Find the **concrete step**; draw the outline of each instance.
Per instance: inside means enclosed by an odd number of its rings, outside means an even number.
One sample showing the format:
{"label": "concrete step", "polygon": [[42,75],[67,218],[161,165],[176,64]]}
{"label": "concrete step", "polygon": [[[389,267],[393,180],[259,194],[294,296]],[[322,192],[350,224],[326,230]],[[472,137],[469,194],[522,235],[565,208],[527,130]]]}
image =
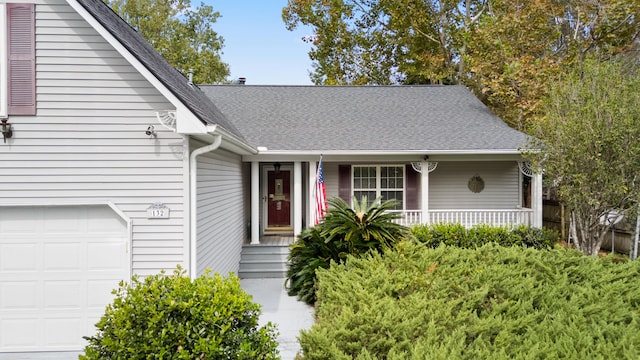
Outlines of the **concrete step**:
{"label": "concrete step", "polygon": [[244,270],[249,270],[260,269],[280,271],[287,271],[287,263],[282,261],[274,260],[276,261],[260,260],[247,260],[241,259],[240,263],[240,267],[241,271]]}
{"label": "concrete step", "polygon": [[243,270],[239,271],[238,276],[242,279],[265,278],[286,278],[286,271],[271,271],[263,269],[259,269],[257,270],[247,270],[243,271]]}
{"label": "concrete step", "polygon": [[242,252],[247,254],[254,253],[275,253],[288,254],[289,250],[288,246],[266,245],[243,245]]}
{"label": "concrete step", "polygon": [[286,262],[289,254],[275,253],[242,253],[242,260],[251,261],[258,261],[262,260],[267,261],[277,261]]}
{"label": "concrete step", "polygon": [[287,259],[289,252],[288,246],[276,245],[245,245],[243,246],[238,275],[241,278],[272,278],[285,277],[287,270]]}

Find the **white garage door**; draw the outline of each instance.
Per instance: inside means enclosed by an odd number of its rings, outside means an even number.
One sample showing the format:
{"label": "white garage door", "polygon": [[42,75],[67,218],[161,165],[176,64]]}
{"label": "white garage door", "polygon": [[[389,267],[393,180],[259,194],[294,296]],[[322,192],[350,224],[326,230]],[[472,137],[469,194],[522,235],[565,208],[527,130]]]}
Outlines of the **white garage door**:
{"label": "white garage door", "polygon": [[95,334],[95,324],[103,313],[105,306],[112,301],[111,290],[117,287],[119,280],[130,278],[127,223],[107,206],[72,206],[38,207],[0,207],[0,352],[67,350],[80,350],[85,344],[82,336]]}

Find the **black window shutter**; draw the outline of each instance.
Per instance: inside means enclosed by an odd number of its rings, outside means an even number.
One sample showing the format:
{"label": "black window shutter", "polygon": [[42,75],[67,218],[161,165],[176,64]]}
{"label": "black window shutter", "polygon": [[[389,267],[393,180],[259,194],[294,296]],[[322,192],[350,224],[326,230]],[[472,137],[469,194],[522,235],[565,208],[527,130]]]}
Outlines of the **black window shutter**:
{"label": "black window shutter", "polygon": [[351,200],[351,165],[339,165],[339,197],[341,198],[349,204]]}
{"label": "black window shutter", "polygon": [[[407,164],[405,174],[406,172],[406,210],[419,210],[418,203],[418,177],[419,173],[414,170],[411,164]],[[426,171],[426,169],[423,170]]]}

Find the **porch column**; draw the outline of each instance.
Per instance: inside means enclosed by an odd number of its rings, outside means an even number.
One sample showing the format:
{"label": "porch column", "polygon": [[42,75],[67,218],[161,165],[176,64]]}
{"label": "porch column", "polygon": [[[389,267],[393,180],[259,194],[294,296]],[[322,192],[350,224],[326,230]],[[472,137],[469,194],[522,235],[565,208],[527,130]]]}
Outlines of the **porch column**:
{"label": "porch column", "polygon": [[429,216],[429,161],[423,160],[420,165],[421,165],[421,196],[422,224],[429,224],[430,221]]}
{"label": "porch column", "polygon": [[309,161],[308,172],[308,195],[307,200],[308,198],[307,211],[307,227],[310,228],[314,226],[315,210],[314,206],[312,205],[314,200],[315,182],[316,174],[317,170],[316,161]]}
{"label": "porch column", "polygon": [[301,233],[302,225],[302,169],[300,161],[295,161],[294,164],[293,176],[294,174],[293,201],[294,210],[293,219],[293,226],[294,236],[297,237]]}
{"label": "porch column", "polygon": [[533,222],[531,226],[541,228],[543,224],[543,217],[542,212],[543,208],[542,193],[542,173],[534,173],[531,180],[532,194],[532,202],[531,207],[533,211]]}
{"label": "porch column", "polygon": [[259,162],[253,161],[251,164],[251,172],[250,176],[251,180],[250,199],[251,205],[251,244],[259,244],[260,231],[260,219],[259,215],[260,203],[259,176]]}

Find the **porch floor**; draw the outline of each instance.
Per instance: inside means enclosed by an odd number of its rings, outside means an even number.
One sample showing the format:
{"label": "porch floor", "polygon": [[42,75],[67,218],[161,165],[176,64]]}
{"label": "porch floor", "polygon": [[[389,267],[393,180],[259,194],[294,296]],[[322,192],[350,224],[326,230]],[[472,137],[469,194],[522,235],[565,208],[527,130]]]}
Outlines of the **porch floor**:
{"label": "porch floor", "polygon": [[[294,243],[296,240],[292,233],[291,235],[273,234],[275,235],[263,235],[260,239],[260,243],[252,246],[259,246],[263,245],[268,246],[288,246]],[[245,243],[246,245],[250,245],[250,239],[247,239]]]}

